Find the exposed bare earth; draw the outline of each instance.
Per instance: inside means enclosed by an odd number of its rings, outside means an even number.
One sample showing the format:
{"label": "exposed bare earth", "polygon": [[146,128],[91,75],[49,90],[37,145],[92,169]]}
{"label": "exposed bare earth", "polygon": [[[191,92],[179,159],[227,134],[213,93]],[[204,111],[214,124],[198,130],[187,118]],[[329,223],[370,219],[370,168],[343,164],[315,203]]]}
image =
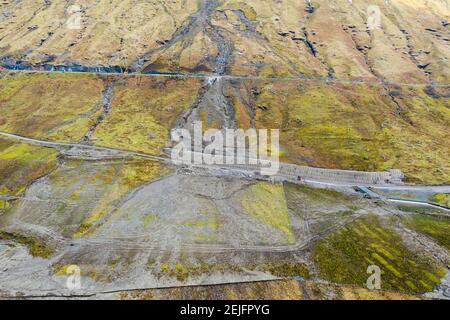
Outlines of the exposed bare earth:
{"label": "exposed bare earth", "polygon": [[[67,1],[10,1],[2,5],[0,15],[0,65],[6,66],[0,76],[0,297],[62,297],[132,299],[178,298],[183,299],[382,299],[447,298],[450,293],[448,283],[450,217],[445,207],[450,181],[450,137],[448,20],[450,13],[447,1],[434,0],[360,1],[295,1],[102,1],[80,1],[81,29],[67,29]],[[189,128],[199,119],[208,128],[279,128],[283,167],[276,183],[256,177],[252,168],[211,166],[186,168],[172,165],[164,152],[172,147],[169,137],[171,128]],[[382,291],[366,290],[367,267],[374,264],[381,267]],[[381,9],[381,28],[372,31],[367,28],[367,6],[376,3]],[[66,284],[71,264],[81,269],[81,288],[70,291]],[[364,191],[369,200],[351,187],[374,187]],[[305,181],[298,181],[299,172],[309,172]],[[402,182],[416,186],[402,186],[400,170],[405,176]]]}

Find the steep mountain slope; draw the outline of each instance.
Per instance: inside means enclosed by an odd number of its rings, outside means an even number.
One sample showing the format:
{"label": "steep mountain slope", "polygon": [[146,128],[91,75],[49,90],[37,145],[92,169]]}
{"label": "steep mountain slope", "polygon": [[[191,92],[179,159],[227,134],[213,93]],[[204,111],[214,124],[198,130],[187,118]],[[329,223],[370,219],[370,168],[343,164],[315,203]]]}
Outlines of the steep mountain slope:
{"label": "steep mountain slope", "polygon": [[[0,297],[71,296],[75,293],[66,285],[73,264],[80,268],[82,284],[78,295],[121,298],[287,298],[292,299],[361,298],[418,298],[433,291],[433,296],[449,295],[449,220],[448,206],[450,175],[449,32],[450,4],[444,0],[182,0],[176,1],[112,0],[4,0],[0,6]],[[175,166],[167,155],[172,128],[192,128],[194,121],[203,121],[203,128],[280,129],[280,156],[283,166],[303,165],[305,172],[321,172],[325,178],[308,182],[297,170],[287,179],[281,175],[270,179],[254,170],[221,166]],[[327,169],[359,170],[349,175],[404,173],[404,182],[376,188],[357,179],[344,183]],[[376,264],[381,270],[383,292],[366,290],[367,266]],[[407,204],[389,201],[399,199],[416,202]],[[384,177],[379,183],[393,183]]]}
{"label": "steep mountain slope", "polygon": [[[32,62],[52,61],[56,63],[76,62],[87,65],[117,65],[125,67],[132,63],[137,57],[158,46],[157,41],[162,41],[170,36],[196,9],[196,0],[184,0],[179,2],[167,1],[138,1],[134,0],[118,1],[95,1],[83,0],[79,1],[13,1],[9,4],[2,6],[2,12],[0,29],[1,49],[2,55],[9,55]],[[77,29],[77,14],[82,18]]]}
{"label": "steep mountain slope", "polygon": [[[446,84],[449,79],[449,29],[450,9],[446,0],[420,0],[372,1],[326,0],[304,1],[288,0],[274,1],[270,0],[258,1],[219,0],[203,1],[184,0],[180,2],[166,1],[131,1],[110,2],[105,0],[94,3],[90,1],[67,2],[63,1],[40,2],[14,1],[3,5],[0,23],[0,55],[37,63],[47,61],[58,64],[71,62],[86,65],[111,65],[138,70],[198,73],[216,73],[215,64],[219,59],[223,65],[225,74],[271,76],[313,76],[372,80],[376,78],[399,82],[422,82],[431,80]],[[70,29],[67,23],[75,14],[80,16],[80,29]],[[73,13],[71,5],[78,5],[81,11]]]}

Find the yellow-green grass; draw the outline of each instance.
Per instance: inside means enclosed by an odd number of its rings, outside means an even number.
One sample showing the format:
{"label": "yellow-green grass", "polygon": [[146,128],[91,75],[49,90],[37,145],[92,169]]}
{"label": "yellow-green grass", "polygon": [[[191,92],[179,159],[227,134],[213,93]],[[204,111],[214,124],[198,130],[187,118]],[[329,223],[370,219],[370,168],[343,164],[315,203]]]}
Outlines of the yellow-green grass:
{"label": "yellow-green grass", "polygon": [[182,225],[187,227],[190,229],[189,233],[192,234],[197,242],[209,242],[217,240],[217,231],[221,226],[219,214],[217,208],[213,202],[204,199],[201,202],[202,209],[193,217],[183,221]]}
{"label": "yellow-green grass", "polygon": [[0,200],[0,213],[2,213],[7,209],[11,207],[11,203],[7,200]]}
{"label": "yellow-green grass", "polygon": [[198,211],[195,215],[181,222],[181,224],[183,227],[185,235],[190,238],[194,239],[195,242],[200,243],[216,242],[218,237],[218,231],[221,226],[220,216],[218,211],[215,205],[212,201],[205,199],[197,199],[202,209]]}
{"label": "yellow-green grass", "polygon": [[228,3],[230,3],[229,7],[234,10],[238,10],[242,11],[245,16],[250,20],[252,21],[256,20],[257,16],[257,14],[253,7],[244,2],[240,2],[238,1],[236,2],[232,1],[228,1]]}
{"label": "yellow-green grass", "polygon": [[80,276],[89,278],[94,281],[98,282],[109,283],[113,281],[114,279],[115,268],[117,267],[118,260],[114,260],[111,264],[84,264],[77,262],[73,264],[64,264],[59,262],[52,265],[51,269],[54,276],[68,276],[72,275],[74,270],[70,269],[72,265],[79,267],[80,272]]}
{"label": "yellow-green grass", "polygon": [[437,263],[426,258],[422,253],[410,251],[402,242],[401,236],[395,232],[392,228],[386,227],[379,217],[373,215],[361,218],[326,237],[317,244],[314,253],[314,259],[320,276],[335,283],[348,284],[364,287],[369,276],[366,269],[371,265],[378,265],[381,270],[381,289],[409,293],[422,293],[432,291],[434,287],[446,273],[446,269]]}
{"label": "yellow-green grass", "polygon": [[442,217],[419,214],[414,214],[403,217],[403,221],[406,226],[420,233],[422,233],[432,238],[439,244],[445,247],[450,250],[450,218],[444,216],[440,216]]}
{"label": "yellow-green grass", "polygon": [[397,207],[400,210],[404,212],[410,213],[425,214],[423,215],[440,214],[445,213],[443,210],[437,207],[430,207],[417,205],[411,204],[398,204]]}
{"label": "yellow-green grass", "polygon": [[287,261],[278,261],[263,263],[244,263],[241,265],[237,264],[237,265],[226,263],[205,263],[203,262],[194,264],[190,263],[175,262],[177,263],[162,262],[157,265],[153,260],[148,266],[159,278],[165,276],[177,279],[179,281],[185,281],[190,278],[194,278],[204,275],[208,275],[215,272],[228,273],[237,273],[242,272],[243,269],[248,270],[260,271],[267,272],[276,277],[301,277],[307,279],[311,278],[310,277],[309,271],[305,264]]}
{"label": "yellow-green grass", "polygon": [[[279,81],[275,82],[255,82],[261,92],[257,97],[255,103],[255,125],[259,128],[280,128],[280,143],[286,152],[285,160],[304,165],[331,168],[349,169],[365,171],[382,171],[393,168],[400,169],[404,172],[408,181],[424,183],[438,184],[450,181],[450,171],[447,164],[450,157],[450,150],[446,143],[449,139],[450,111],[448,100],[428,97],[421,88],[410,89],[402,88],[400,95],[395,98],[398,105],[392,101],[385,90],[379,86],[340,84],[325,84],[290,81]],[[238,122],[247,122],[240,107]]]}
{"label": "yellow-green grass", "polygon": [[16,196],[23,192],[28,185],[37,179],[49,173],[56,168],[58,151],[54,149],[36,146],[23,143],[17,143],[0,138],[0,194],[14,196]]}
{"label": "yellow-green grass", "polygon": [[59,257],[49,268],[53,276],[67,276],[72,275],[74,270],[71,270],[70,266],[75,266],[79,267],[80,275],[84,277],[87,277],[96,282],[110,283],[114,281],[122,271],[128,271],[128,267],[132,264],[133,259],[133,255],[125,254],[122,252],[109,255],[99,262],[98,259],[98,255],[95,251],[90,254],[75,255],[71,253],[65,254]]}
{"label": "yellow-green grass", "polygon": [[97,128],[93,135],[92,139],[96,145],[112,147],[155,154],[159,154],[168,141],[171,126],[183,110],[191,106],[196,96],[200,82],[196,79],[176,79],[145,77],[131,77],[122,84],[116,84],[112,106],[112,111]]}
{"label": "yellow-green grass", "polygon": [[173,288],[151,289],[118,292],[116,296],[118,299],[162,300],[178,299],[198,300],[218,299],[231,300],[333,300],[417,300],[422,298],[418,296],[378,290],[370,290],[363,288],[359,288],[348,286],[338,286],[308,281],[286,280],[274,280],[270,281],[260,281],[215,285],[191,286]]}
{"label": "yellow-green grass", "polygon": [[13,233],[2,231],[0,231],[0,240],[9,241],[15,242],[26,246],[28,248],[29,252],[32,256],[37,257],[47,258],[52,255],[54,251],[51,247],[40,241],[34,237],[26,236],[17,233]]}
{"label": "yellow-green grass", "polygon": [[157,216],[156,215],[152,213],[149,213],[142,217],[142,221],[144,226],[144,228],[146,228],[155,220]]}
{"label": "yellow-green grass", "polygon": [[174,278],[182,282],[188,279],[210,274],[214,272],[239,272],[240,270],[239,266],[228,264],[224,264],[218,263],[214,264],[210,263],[195,263],[197,264],[177,262],[175,263],[161,262],[157,265],[153,262],[149,263],[149,268],[154,272],[157,277],[165,277],[163,276]]}
{"label": "yellow-green grass", "polygon": [[66,276],[70,274],[68,272],[71,265],[68,265],[54,264],[52,267],[54,275],[59,276]]}
{"label": "yellow-green grass", "polygon": [[83,74],[66,74],[44,73],[35,74],[27,73],[6,74],[0,81],[0,106],[2,114],[0,121],[0,131],[36,138],[64,141],[78,141],[94,122],[101,108],[98,104],[104,86],[103,81],[93,75]]}
{"label": "yellow-green grass", "polygon": [[435,194],[429,198],[429,201],[441,205],[448,207],[450,207],[450,194],[448,193],[437,193],[439,194]]}
{"label": "yellow-green grass", "polygon": [[284,234],[285,238],[288,243],[293,243],[295,239],[292,229],[285,196],[283,184],[271,184],[261,182],[251,186],[242,194],[241,203],[245,211],[259,222],[270,226]]}
{"label": "yellow-green grass", "polygon": [[196,218],[190,219],[186,221],[183,222],[183,224],[189,227],[200,228],[208,228],[214,230],[218,228],[219,227],[219,223],[216,215],[211,215],[208,213],[200,212],[200,215]]}
{"label": "yellow-green grass", "polygon": [[322,204],[334,205],[339,203],[340,204],[344,204],[352,206],[352,202],[356,199],[350,196],[340,192],[333,190],[329,189],[313,188],[303,185],[289,184],[285,185],[286,190],[291,194],[300,196],[305,196],[308,202],[314,202]]}
{"label": "yellow-green grass", "polygon": [[211,297],[219,295],[226,300],[250,300],[255,299],[262,300],[266,299],[271,300],[298,300],[303,297],[301,289],[296,281],[288,280],[280,280],[278,281],[254,282],[214,286],[208,288],[202,287],[197,287],[192,291],[191,295],[199,294],[201,289],[205,294]]}
{"label": "yellow-green grass", "polygon": [[156,289],[129,291],[123,291],[116,294],[117,299],[124,300],[169,300],[173,299],[180,300],[186,299],[199,300],[219,299],[230,300],[262,300],[266,299],[277,300],[298,300],[304,298],[297,282],[293,280],[278,280],[276,281],[254,282],[239,283],[231,284],[195,286],[189,286],[173,288]]}
{"label": "yellow-green grass", "polygon": [[[89,216],[85,218],[73,236],[78,237],[87,236],[93,233],[102,224],[98,221],[106,215],[114,210],[114,203],[130,191],[154,180],[167,172],[169,170],[159,163],[152,161],[129,161],[120,166],[108,167],[106,171],[99,172],[98,176],[93,176],[90,183],[94,183],[95,180],[100,179],[106,184],[110,185],[110,189],[108,193],[103,196],[98,202],[96,206]],[[149,225],[153,219],[151,215],[143,219],[143,223]]]}

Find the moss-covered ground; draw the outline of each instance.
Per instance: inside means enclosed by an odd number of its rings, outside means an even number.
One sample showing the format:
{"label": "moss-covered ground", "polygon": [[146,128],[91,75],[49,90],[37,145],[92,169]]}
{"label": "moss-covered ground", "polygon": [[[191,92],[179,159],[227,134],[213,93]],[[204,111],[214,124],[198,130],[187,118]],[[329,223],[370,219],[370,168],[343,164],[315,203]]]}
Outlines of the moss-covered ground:
{"label": "moss-covered ground", "polygon": [[431,196],[429,199],[430,202],[438,204],[443,206],[450,207],[450,194],[446,193],[439,193]]}
{"label": "moss-covered ground", "polygon": [[[121,165],[117,166],[112,166],[106,167],[98,172],[97,176],[89,177],[94,180],[85,183],[96,183],[100,178],[104,183],[109,185],[109,190],[98,200],[96,205],[92,212],[88,215],[80,225],[77,231],[75,232],[74,237],[79,237],[88,235],[94,232],[100,225],[98,221],[103,217],[114,210],[116,202],[129,192],[145,184],[150,182],[168,172],[167,168],[156,162],[152,161],[143,161],[138,160],[134,161],[128,161]],[[143,223],[148,225],[151,221],[152,215],[144,219]]]}
{"label": "moss-covered ground", "polygon": [[286,260],[281,260],[279,261],[275,261],[255,264],[257,263],[246,262],[241,264],[219,263],[207,263],[203,262],[199,263],[188,263],[178,262],[174,263],[168,262],[161,262],[157,264],[153,261],[149,261],[148,268],[151,272],[159,277],[164,277],[164,276],[176,279],[179,281],[184,282],[189,279],[193,279],[214,273],[241,273],[245,270],[251,270],[255,272],[265,272],[276,277],[285,278],[299,278],[310,279],[310,274],[308,268],[304,263],[297,262]]}
{"label": "moss-covered ground", "polygon": [[242,206],[246,212],[261,223],[266,224],[282,232],[284,235],[288,243],[293,243],[295,240],[292,230],[285,197],[283,185],[281,184],[257,183],[249,188],[242,196]]}
{"label": "moss-covered ground", "polygon": [[[283,160],[311,166],[369,171],[382,171],[393,168],[400,169],[405,173],[407,182],[438,184],[450,181],[450,171],[447,164],[450,154],[446,143],[450,138],[447,128],[450,122],[450,107],[446,98],[433,98],[426,94],[423,87],[384,90],[381,86],[340,84],[320,84],[291,81],[278,81],[276,82],[253,82],[258,92],[254,104],[254,121],[257,128],[280,128],[280,143],[286,151],[286,156]],[[250,112],[238,106],[237,121],[244,124],[249,122],[246,118]],[[245,92],[248,83],[241,83],[241,92]],[[251,96],[250,92],[243,97]]]}
{"label": "moss-covered ground", "polygon": [[337,286],[306,281],[286,280],[275,280],[273,281],[266,281],[216,285],[193,286],[176,288],[141,290],[130,291],[117,293],[117,298],[122,299],[142,299],[146,300],[161,299],[194,299],[203,300],[214,299],[237,300],[305,300],[309,299],[318,300],[327,300],[331,299],[344,300],[411,300],[422,299],[418,296],[379,290],[371,290],[347,286]]}
{"label": "moss-covered ground", "polygon": [[35,257],[49,258],[54,252],[54,249],[47,245],[41,241],[34,237],[29,236],[25,236],[17,233],[12,233],[4,231],[0,231],[0,240],[9,241],[15,242],[26,246],[28,249],[30,254]]}
{"label": "moss-covered ground", "polygon": [[57,157],[58,151],[50,148],[35,146],[23,143],[17,143],[0,138],[0,195],[16,196],[21,194],[30,183],[41,177],[46,175],[56,168],[57,164]]}
{"label": "moss-covered ground", "polygon": [[446,269],[419,253],[410,251],[403,243],[400,235],[390,228],[385,226],[381,218],[374,216],[365,216],[344,227],[320,241],[315,248],[314,259],[320,276],[333,282],[343,284],[349,284],[364,287],[369,276],[366,269],[371,265],[378,265],[381,270],[381,289],[386,290],[410,293],[423,293],[432,291],[434,287],[446,273]]}
{"label": "moss-covered ground", "polygon": [[15,74],[8,74],[0,78],[0,106],[3,114],[0,120],[0,131],[36,138],[71,142],[79,140],[94,122],[100,110],[99,101],[104,86],[103,81],[94,75],[84,74],[41,73],[39,74],[17,73]]}
{"label": "moss-covered ground", "polygon": [[432,238],[439,244],[445,247],[450,250],[450,218],[445,216],[433,216],[422,214],[415,214],[411,215],[404,216],[403,221],[406,226],[420,233],[422,233]]}
{"label": "moss-covered ground", "polygon": [[96,145],[118,148],[155,154],[160,154],[170,137],[170,129],[183,110],[190,107],[196,96],[200,82],[196,79],[173,79],[141,77],[133,77],[122,83],[118,83],[115,88],[111,112],[97,128],[93,135],[92,139]]}

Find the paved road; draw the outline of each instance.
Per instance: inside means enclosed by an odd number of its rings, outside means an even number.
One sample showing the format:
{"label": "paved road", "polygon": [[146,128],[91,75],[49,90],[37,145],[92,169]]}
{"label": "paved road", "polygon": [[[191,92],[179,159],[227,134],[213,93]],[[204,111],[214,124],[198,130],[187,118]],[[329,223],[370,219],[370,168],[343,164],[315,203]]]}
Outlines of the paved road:
{"label": "paved road", "polygon": [[5,70],[2,72],[17,73],[54,73],[87,74],[123,76],[133,76],[135,75],[153,77],[174,77],[197,78],[203,78],[207,79],[212,78],[218,78],[228,80],[253,80],[276,81],[300,81],[317,82],[333,84],[333,83],[356,84],[365,84],[385,86],[388,85],[415,87],[422,87],[430,85],[434,87],[450,87],[450,84],[429,82],[425,83],[420,83],[390,82],[378,80],[374,81],[369,81],[349,79],[332,79],[316,77],[265,77],[249,75],[248,76],[238,75],[199,74],[173,73],[118,73],[96,72],[56,71],[30,70]]}
{"label": "paved road", "polygon": [[391,202],[397,203],[412,204],[420,206],[424,206],[428,207],[437,208],[446,212],[450,213],[450,209],[448,209],[442,206],[424,202],[420,201],[411,200],[405,199],[401,199],[387,198],[384,200]]}
{"label": "paved road", "polygon": [[390,185],[391,186],[383,187],[379,187],[375,186],[372,188],[376,190],[378,189],[388,191],[420,191],[424,192],[443,193],[450,193],[450,186],[446,185],[438,186],[432,186],[410,185],[404,185],[400,186]]}
{"label": "paved road", "polygon": [[[48,141],[31,138],[4,132],[0,132],[0,136],[32,144],[59,149],[66,149],[77,148],[83,150],[98,152],[104,152],[108,155],[114,157],[140,157],[162,162],[173,165],[172,161],[169,157],[152,155],[140,152],[136,152],[128,150],[113,148],[95,146],[76,143],[67,143]],[[409,190],[419,191],[441,193],[450,193],[450,186],[436,186],[418,185],[414,186],[387,184],[388,185],[373,185],[371,184],[365,185],[358,182],[342,182],[307,179],[302,182],[313,185],[335,187],[351,187],[355,186],[370,187],[374,189],[390,189],[398,191],[411,191]],[[248,177],[252,177],[255,170],[247,170],[239,168],[234,168],[229,166],[225,168],[217,165],[197,165],[194,167],[199,168],[210,169],[216,171],[220,170],[228,172],[232,175],[234,173],[246,175]],[[297,180],[297,176],[288,177],[293,181]]]}
{"label": "paved road", "polygon": [[76,143],[67,143],[48,141],[35,139],[22,136],[14,134],[4,132],[0,132],[0,136],[20,141],[31,144],[45,147],[49,147],[59,149],[63,149],[78,148],[86,150],[90,150],[94,151],[110,153],[111,156],[117,155],[124,156],[134,156],[146,158],[153,160],[167,162],[171,162],[169,158],[159,156],[151,155],[143,153],[120,149],[87,145]]}

